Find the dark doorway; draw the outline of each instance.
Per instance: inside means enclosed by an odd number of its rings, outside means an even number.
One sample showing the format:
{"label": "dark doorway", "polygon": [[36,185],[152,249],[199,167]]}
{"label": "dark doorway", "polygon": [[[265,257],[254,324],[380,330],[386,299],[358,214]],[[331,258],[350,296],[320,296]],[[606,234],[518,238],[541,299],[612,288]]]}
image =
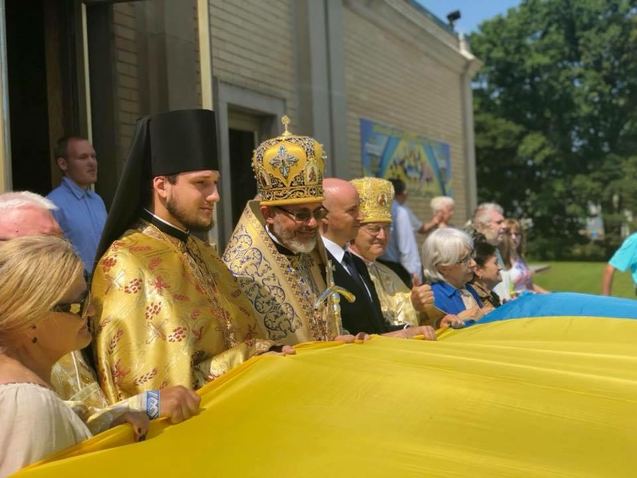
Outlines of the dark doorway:
{"label": "dark doorway", "polygon": [[12,173],[13,190],[29,190],[45,195],[57,184],[60,176],[52,160],[51,149],[57,138],[66,134],[85,135],[85,128],[81,128],[81,98],[78,78],[76,27],[78,4],[72,0],[50,2],[46,0],[6,0],[7,62],[10,114]]}
{"label": "dark doorway", "polygon": [[44,45],[44,16],[41,2],[26,2],[18,0],[7,0],[6,5],[7,49],[12,165],[13,190],[29,190],[47,195],[51,188],[51,180],[49,156],[49,134],[45,52]]}
{"label": "dark doorway", "polygon": [[231,171],[231,191],[233,228],[235,227],[248,200],[253,199],[256,194],[256,183],[251,164],[252,153],[256,146],[255,141],[255,132],[229,128],[229,143]]}

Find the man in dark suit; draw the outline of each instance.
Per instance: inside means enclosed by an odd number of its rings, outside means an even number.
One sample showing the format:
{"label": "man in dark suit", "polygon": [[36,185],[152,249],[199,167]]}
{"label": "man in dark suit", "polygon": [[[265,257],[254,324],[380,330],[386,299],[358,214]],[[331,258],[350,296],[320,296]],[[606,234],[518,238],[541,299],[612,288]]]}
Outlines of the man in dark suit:
{"label": "man in dark suit", "polygon": [[341,301],[341,314],[344,328],[351,334],[362,332],[374,334],[383,334],[405,338],[422,335],[429,339],[435,339],[433,328],[425,326],[405,328],[389,325],[384,319],[376,291],[367,269],[361,259],[347,251],[347,244],[356,237],[360,224],[359,196],[353,185],[347,181],[335,178],[327,178],[323,180],[324,196],[323,206],[327,211],[327,216],[321,220],[320,230],[323,242],[334,267],[334,282],[355,294],[356,300],[352,303]]}

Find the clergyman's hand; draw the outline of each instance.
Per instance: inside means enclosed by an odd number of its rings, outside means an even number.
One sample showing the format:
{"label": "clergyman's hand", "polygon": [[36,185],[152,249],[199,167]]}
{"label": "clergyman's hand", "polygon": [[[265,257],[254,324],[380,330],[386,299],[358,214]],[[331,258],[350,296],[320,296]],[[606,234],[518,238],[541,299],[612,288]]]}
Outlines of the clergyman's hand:
{"label": "clergyman's hand", "polygon": [[337,341],[341,341],[345,343],[362,343],[369,340],[370,336],[366,333],[362,332],[357,333],[359,334],[353,335],[349,334],[341,335],[336,336],[334,340]]}
{"label": "clergyman's hand", "polygon": [[407,329],[403,329],[407,335],[407,338],[412,338],[416,336],[423,336],[424,340],[429,340],[434,341],[436,340],[436,336],[434,328],[430,326],[419,326],[415,327],[408,327]]}
{"label": "clergyman's hand", "polygon": [[292,346],[288,345],[276,346],[275,344],[269,351],[264,353],[263,355],[276,355],[280,356],[291,355],[295,355],[296,351]]}
{"label": "clergyman's hand", "polygon": [[430,340],[435,341],[436,339],[435,330],[430,326],[418,326],[414,327],[409,327],[388,333],[382,335],[400,338],[404,338],[408,339],[417,336],[423,336],[425,340]]}
{"label": "clergyman's hand", "polygon": [[171,423],[175,424],[190,418],[198,412],[201,399],[194,391],[179,385],[164,388],[160,392],[160,416],[170,418]]}

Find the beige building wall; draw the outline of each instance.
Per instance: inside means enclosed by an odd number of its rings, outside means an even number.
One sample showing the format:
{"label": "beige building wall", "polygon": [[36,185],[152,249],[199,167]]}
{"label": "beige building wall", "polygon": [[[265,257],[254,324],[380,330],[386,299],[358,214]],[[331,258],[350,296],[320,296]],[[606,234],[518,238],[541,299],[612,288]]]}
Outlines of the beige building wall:
{"label": "beige building wall", "polygon": [[117,100],[116,115],[118,134],[118,157],[121,165],[124,161],[133,138],[136,120],[141,116],[139,71],[140,60],[138,51],[139,45],[137,41],[137,20],[135,12],[135,5],[131,3],[120,3],[113,6],[113,26],[116,72],[116,96]]}
{"label": "beige building wall", "polygon": [[[472,180],[467,174],[472,156],[471,125],[466,118],[471,99],[467,94],[469,61],[459,39],[404,0],[208,0],[212,72],[219,91],[217,111],[224,110],[226,115],[223,127],[228,128],[229,122],[245,113],[272,117],[289,114],[292,131],[313,135],[326,144],[330,152],[331,170],[348,179],[362,174],[359,120],[365,118],[449,144],[451,149],[453,195],[457,203],[455,223],[460,224],[467,218],[472,198],[467,186]],[[134,133],[136,120],[142,115],[166,110],[201,106],[201,91],[197,4],[207,0],[156,0],[152,2],[125,2],[112,4],[112,52],[93,51],[90,61],[113,61],[112,103],[114,146],[108,165],[114,185],[127,155]],[[427,201],[413,199],[408,203],[422,220],[430,219]],[[8,177],[6,162],[5,167],[0,177]],[[280,131],[280,126],[274,125],[272,131]]]}
{"label": "beige building wall", "polygon": [[[353,0],[345,3],[344,13],[345,73],[346,78],[348,145],[351,176],[360,176],[362,172],[359,120],[365,118],[450,145],[453,195],[456,203],[455,225],[461,225],[471,211],[467,211],[465,144],[463,125],[463,86],[461,78],[464,60],[457,50],[458,39],[438,26],[404,1],[398,0],[376,3],[377,8]],[[411,197],[407,203],[422,221],[432,217],[428,202]]]}
{"label": "beige building wall", "polygon": [[[466,58],[460,53],[458,39],[403,0],[389,0],[370,2],[355,0],[343,0],[341,12],[344,71],[340,72],[345,80],[347,157],[335,158],[339,162],[346,162],[348,178],[360,176],[362,172],[359,120],[365,118],[449,144],[451,149],[453,195],[457,205],[454,223],[461,224],[469,216],[467,190],[462,72],[466,69]],[[308,94],[299,87],[300,49],[295,25],[299,23],[299,4],[292,0],[209,0],[210,27],[213,75],[216,81],[262,95],[283,100],[294,132],[299,130],[301,94]],[[120,158],[125,158],[134,130],[135,121],[145,110],[140,94],[140,66],[148,52],[141,50],[138,39],[139,20],[134,2],[114,5],[114,27],[117,70],[118,128]],[[421,219],[428,220],[431,216],[428,201],[412,198],[408,204]],[[316,134],[311,131],[299,131],[305,134]]]}
{"label": "beige building wall", "polygon": [[[116,115],[119,157],[125,158],[133,138],[137,119],[146,114],[172,109],[200,107],[201,103],[201,93],[196,4],[190,0],[181,2],[167,1],[144,4],[135,2],[113,4],[113,32],[115,69]],[[183,10],[190,7],[190,12]]]}
{"label": "beige building wall", "polygon": [[210,5],[213,67],[213,74],[217,80],[258,93],[285,100],[286,112],[291,120],[291,130],[297,123],[298,95],[294,41],[294,0],[210,0]]}
{"label": "beige building wall", "polygon": [[[257,101],[270,98],[280,102],[292,121],[292,130],[330,142],[337,171],[343,176],[361,176],[359,119],[363,117],[451,145],[453,193],[457,203],[456,225],[468,216],[467,165],[473,145],[468,141],[466,111],[471,99],[467,94],[467,55],[462,54],[459,39],[403,0],[208,0],[212,54],[212,68],[216,82],[231,86],[234,98],[254,95]],[[152,2],[126,2],[112,4],[112,53],[95,52],[89,61],[114,62],[113,86],[115,150],[115,175],[119,174],[133,137],[136,119],[144,114],[169,109],[201,106],[196,1],[157,0]],[[429,205],[412,201],[410,205],[422,219],[429,218]],[[9,178],[10,172],[6,159],[0,177]],[[228,108],[235,104],[229,99]]]}

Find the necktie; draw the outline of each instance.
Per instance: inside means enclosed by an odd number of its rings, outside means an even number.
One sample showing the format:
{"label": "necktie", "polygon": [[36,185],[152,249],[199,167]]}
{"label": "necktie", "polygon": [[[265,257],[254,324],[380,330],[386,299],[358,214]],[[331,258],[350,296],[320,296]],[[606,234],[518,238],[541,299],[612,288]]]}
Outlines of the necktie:
{"label": "necktie", "polygon": [[343,257],[343,262],[342,260],[343,265],[347,270],[352,278],[362,287],[364,288],[369,296],[369,291],[365,283],[356,266],[352,256],[350,252],[346,251]]}
{"label": "necktie", "polygon": [[372,316],[371,320],[376,323],[372,325],[374,333],[382,333],[385,331],[384,320],[380,306],[380,304],[375,300],[373,295],[372,295],[370,287],[374,287],[373,284],[369,285],[364,276],[360,274],[358,268],[357,268],[352,255],[349,251],[346,251],[343,258],[342,264],[348,271],[354,280],[356,282],[364,289],[371,307]]}

